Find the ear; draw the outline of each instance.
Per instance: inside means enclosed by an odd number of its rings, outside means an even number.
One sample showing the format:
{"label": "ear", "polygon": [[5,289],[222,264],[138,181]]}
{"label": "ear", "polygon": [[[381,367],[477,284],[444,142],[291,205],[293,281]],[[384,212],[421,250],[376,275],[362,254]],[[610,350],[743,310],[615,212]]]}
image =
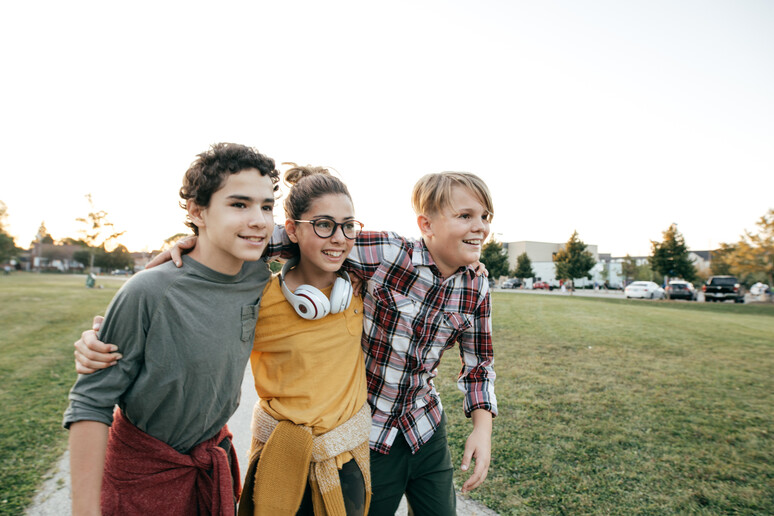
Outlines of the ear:
{"label": "ear", "polygon": [[294,243],[298,243],[298,238],[296,233],[297,229],[296,222],[292,219],[287,219],[285,222],[285,230],[290,240]]}
{"label": "ear", "polygon": [[423,214],[419,214],[417,218],[417,222],[421,233],[423,237],[433,237],[432,223],[431,219],[427,216]]}
{"label": "ear", "polygon": [[194,201],[189,199],[186,203],[186,208],[190,219],[199,229],[206,227],[205,222],[203,218],[203,212],[207,209],[201,207]]}

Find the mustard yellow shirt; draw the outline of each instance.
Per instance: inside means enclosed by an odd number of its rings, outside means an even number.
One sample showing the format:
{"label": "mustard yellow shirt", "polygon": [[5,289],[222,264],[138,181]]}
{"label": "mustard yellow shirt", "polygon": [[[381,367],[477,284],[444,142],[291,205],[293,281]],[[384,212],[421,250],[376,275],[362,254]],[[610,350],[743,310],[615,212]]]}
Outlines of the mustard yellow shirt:
{"label": "mustard yellow shirt", "polygon": [[[306,320],[300,317],[282,294],[278,278],[275,274],[268,284],[261,300],[252,353],[250,358],[256,389],[262,408],[277,420],[288,420],[311,428],[313,435],[319,435],[329,431],[354,416],[366,401],[366,388],[364,358],[361,348],[361,336],[363,320],[363,299],[354,296],[349,307],[342,313],[330,314],[319,320]],[[323,292],[330,295],[330,288]]]}

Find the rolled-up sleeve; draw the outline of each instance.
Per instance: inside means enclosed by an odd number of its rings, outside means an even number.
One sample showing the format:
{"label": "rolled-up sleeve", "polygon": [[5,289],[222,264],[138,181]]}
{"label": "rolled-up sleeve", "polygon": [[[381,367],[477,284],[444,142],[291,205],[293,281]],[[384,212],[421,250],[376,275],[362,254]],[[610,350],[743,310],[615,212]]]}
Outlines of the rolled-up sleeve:
{"label": "rolled-up sleeve", "polygon": [[469,418],[473,410],[484,409],[497,416],[497,403],[494,388],[494,383],[496,375],[493,367],[494,357],[493,353],[490,293],[486,292],[476,309],[471,327],[461,335],[459,341],[462,366],[457,383],[458,387],[464,394],[463,406],[465,414]]}

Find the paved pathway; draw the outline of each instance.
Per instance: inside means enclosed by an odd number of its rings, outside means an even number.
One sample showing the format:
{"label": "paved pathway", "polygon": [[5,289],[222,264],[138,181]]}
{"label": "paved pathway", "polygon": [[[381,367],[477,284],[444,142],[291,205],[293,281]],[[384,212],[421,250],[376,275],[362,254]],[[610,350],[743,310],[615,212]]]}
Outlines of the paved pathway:
{"label": "paved pathway", "polygon": [[[41,489],[38,493],[31,508],[27,512],[27,516],[71,516],[69,461],[69,453],[65,454],[49,475]],[[239,455],[240,464],[243,471],[246,466],[248,449],[250,445],[249,432],[252,409],[257,398],[255,391],[251,370],[248,366],[242,388],[242,395],[239,408],[229,421],[229,426],[234,434],[233,444]],[[457,494],[457,514],[464,516],[496,516],[496,513],[476,502]],[[407,516],[405,498],[395,515]]]}

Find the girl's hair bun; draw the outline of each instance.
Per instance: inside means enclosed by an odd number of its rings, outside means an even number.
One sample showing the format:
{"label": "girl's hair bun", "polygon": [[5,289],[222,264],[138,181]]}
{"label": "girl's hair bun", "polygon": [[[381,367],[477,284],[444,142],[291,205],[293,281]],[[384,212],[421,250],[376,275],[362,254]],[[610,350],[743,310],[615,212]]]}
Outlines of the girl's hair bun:
{"label": "girl's hair bun", "polygon": [[284,173],[284,182],[287,184],[292,186],[297,184],[303,178],[319,174],[324,175],[331,175],[329,171],[324,167],[308,165],[304,166],[300,166],[292,162],[284,162],[281,164],[292,166]]}

